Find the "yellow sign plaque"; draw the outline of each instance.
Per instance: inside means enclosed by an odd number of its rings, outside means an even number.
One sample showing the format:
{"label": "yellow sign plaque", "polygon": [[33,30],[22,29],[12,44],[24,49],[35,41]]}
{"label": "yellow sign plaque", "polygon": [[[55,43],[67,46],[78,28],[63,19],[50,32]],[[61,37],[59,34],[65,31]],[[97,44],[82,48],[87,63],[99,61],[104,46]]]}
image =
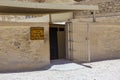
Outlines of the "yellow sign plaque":
{"label": "yellow sign plaque", "polygon": [[30,30],[30,39],[33,40],[43,40],[44,38],[44,27],[31,27]]}

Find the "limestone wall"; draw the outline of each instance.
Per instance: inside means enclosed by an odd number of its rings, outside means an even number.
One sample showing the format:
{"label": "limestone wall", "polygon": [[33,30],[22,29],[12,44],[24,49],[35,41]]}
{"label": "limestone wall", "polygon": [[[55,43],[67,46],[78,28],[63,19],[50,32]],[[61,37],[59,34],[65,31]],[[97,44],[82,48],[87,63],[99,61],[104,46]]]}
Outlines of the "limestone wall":
{"label": "limestone wall", "polygon": [[72,39],[71,43],[72,47],[71,46],[72,51],[70,53],[72,56],[73,61],[80,62],[84,62],[93,61],[109,59],[115,59],[120,58],[120,43],[119,45],[120,41],[120,23],[105,23],[101,22],[103,23],[98,22],[100,23],[82,22],[73,22],[72,25],[72,34],[74,35],[71,35]]}
{"label": "limestone wall", "polygon": [[[83,2],[77,4],[86,4],[90,5],[91,4],[98,5],[99,7],[99,11],[96,11],[97,14],[102,14],[109,13],[113,13],[120,12],[120,0],[102,0],[104,1],[100,0],[89,0],[91,1],[86,2],[88,1],[81,3]],[[91,15],[91,11],[78,11],[74,12],[74,14],[76,17],[76,18],[82,15]]]}
{"label": "limestone wall", "polygon": [[[100,15],[96,15],[96,22],[116,22],[114,23],[118,22],[116,23],[120,22],[120,13],[116,13],[118,14],[111,14],[107,15],[109,14]],[[93,20],[93,16],[82,16],[84,17],[80,16],[82,17],[79,16],[79,19],[75,19],[78,21],[88,21],[92,22]]]}
{"label": "limestone wall", "polygon": [[114,24],[90,24],[90,47],[91,57],[91,61],[100,60],[109,59],[113,59],[120,58],[120,24],[116,24],[118,23]]}
{"label": "limestone wall", "polygon": [[[42,67],[50,63],[49,54],[49,27],[48,23],[26,23],[28,24],[22,23],[1,23],[0,26],[0,72],[7,71],[5,72],[12,71],[19,71],[34,70],[38,68]],[[30,27],[44,27],[45,35],[46,40],[30,40]]]}
{"label": "limestone wall", "polygon": [[[89,0],[91,1],[85,1],[87,2],[83,1],[82,1],[78,4],[86,4],[91,5],[89,4],[94,4],[99,6],[99,11],[96,11],[95,17],[96,15],[96,21],[103,22],[120,22],[120,0]],[[74,14],[74,18],[76,19],[80,19],[80,21],[92,21],[92,19],[93,17],[91,13],[93,11],[75,11]]]}

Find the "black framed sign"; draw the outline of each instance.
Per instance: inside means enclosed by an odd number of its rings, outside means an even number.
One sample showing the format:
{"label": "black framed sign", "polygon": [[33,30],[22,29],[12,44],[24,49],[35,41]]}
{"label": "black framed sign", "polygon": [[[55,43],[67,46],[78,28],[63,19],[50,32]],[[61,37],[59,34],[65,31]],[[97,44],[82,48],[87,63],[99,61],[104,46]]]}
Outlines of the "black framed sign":
{"label": "black framed sign", "polygon": [[30,30],[30,39],[33,40],[44,40],[44,27],[31,27]]}

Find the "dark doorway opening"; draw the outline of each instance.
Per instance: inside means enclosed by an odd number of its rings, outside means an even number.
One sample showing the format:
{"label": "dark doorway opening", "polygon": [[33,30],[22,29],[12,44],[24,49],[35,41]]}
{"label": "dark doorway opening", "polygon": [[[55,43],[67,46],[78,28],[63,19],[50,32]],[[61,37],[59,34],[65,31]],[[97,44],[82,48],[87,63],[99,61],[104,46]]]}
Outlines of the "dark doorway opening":
{"label": "dark doorway opening", "polygon": [[[60,54],[66,54],[64,53],[60,53],[60,49],[59,45],[61,40],[58,39],[60,39],[59,34],[61,32],[65,32],[65,29],[63,28],[54,27],[50,27],[50,34],[49,32],[50,38],[50,59],[53,60],[57,59],[61,59]],[[65,45],[65,43],[62,43],[61,41],[61,43]],[[64,39],[64,36],[63,37]],[[64,41],[63,40],[63,42],[64,42]],[[64,45],[64,47],[65,47],[65,46]]]}
{"label": "dark doorway opening", "polygon": [[57,34],[57,28],[50,28],[50,58],[51,60],[56,59],[58,59],[58,47]]}

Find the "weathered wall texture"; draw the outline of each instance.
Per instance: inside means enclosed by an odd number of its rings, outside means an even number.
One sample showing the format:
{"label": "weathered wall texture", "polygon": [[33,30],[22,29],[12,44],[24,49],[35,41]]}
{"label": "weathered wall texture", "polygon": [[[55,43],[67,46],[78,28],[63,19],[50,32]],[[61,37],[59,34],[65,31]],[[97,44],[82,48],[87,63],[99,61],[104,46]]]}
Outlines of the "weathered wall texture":
{"label": "weathered wall texture", "polygon": [[[98,5],[99,6],[99,11],[96,12],[97,14],[104,14],[104,13],[116,13],[116,12],[120,12],[120,0],[104,0],[103,1],[102,0],[100,1],[100,0],[93,0],[93,1],[91,0],[87,2],[87,1],[83,3],[78,3],[78,4],[87,4],[90,5],[90,4]],[[76,16],[76,18],[82,15],[90,15],[91,14],[91,11],[77,11],[74,14]],[[82,1],[81,1],[82,2]],[[94,1],[94,2],[93,2]]]}
{"label": "weathered wall texture", "polygon": [[[46,22],[46,24],[40,24],[40,23],[36,25],[32,24],[31,26],[30,25],[28,26],[24,26],[23,24],[23,27],[21,22],[21,26],[14,25],[12,26],[0,26],[0,72],[7,71],[17,71],[32,70],[42,67],[50,63],[49,54],[49,26]],[[44,27],[45,31],[45,36],[46,40],[30,40],[30,27],[35,27],[37,26],[38,27]]]}
{"label": "weathered wall texture", "polygon": [[98,17],[97,16],[96,21],[103,22],[120,22],[120,14],[114,16],[114,14],[110,16]]}
{"label": "weathered wall texture", "polygon": [[83,62],[94,61],[99,60],[112,59],[120,58],[120,43],[119,45],[120,41],[120,23],[92,23],[88,22],[88,23],[73,22],[72,26],[73,26],[72,34],[73,40],[71,41],[72,47],[72,49],[71,54],[73,55],[72,59],[75,61],[79,62]]}
{"label": "weathered wall texture", "polygon": [[[120,22],[120,0],[92,0],[88,1],[82,1],[78,4],[95,4],[99,6],[99,11],[96,11],[96,15],[97,21],[108,22]],[[80,19],[82,21],[86,19],[87,20],[91,18],[88,18],[92,16],[90,16],[92,11],[75,11],[74,14],[74,18],[76,19]],[[84,18],[80,18],[83,17],[84,16]]]}
{"label": "weathered wall texture", "polygon": [[120,43],[119,45],[120,41],[120,24],[116,24],[118,23],[114,24],[90,24],[90,43],[91,59],[92,61],[97,60],[111,59],[120,58]]}
{"label": "weathered wall texture", "polygon": [[[99,22],[120,22],[120,15],[119,17],[120,14],[120,13],[116,15],[113,14],[107,15],[108,14],[96,16],[96,21]],[[79,21],[93,21],[93,17],[92,16],[89,16],[85,17],[81,17],[78,19],[75,20]]]}

